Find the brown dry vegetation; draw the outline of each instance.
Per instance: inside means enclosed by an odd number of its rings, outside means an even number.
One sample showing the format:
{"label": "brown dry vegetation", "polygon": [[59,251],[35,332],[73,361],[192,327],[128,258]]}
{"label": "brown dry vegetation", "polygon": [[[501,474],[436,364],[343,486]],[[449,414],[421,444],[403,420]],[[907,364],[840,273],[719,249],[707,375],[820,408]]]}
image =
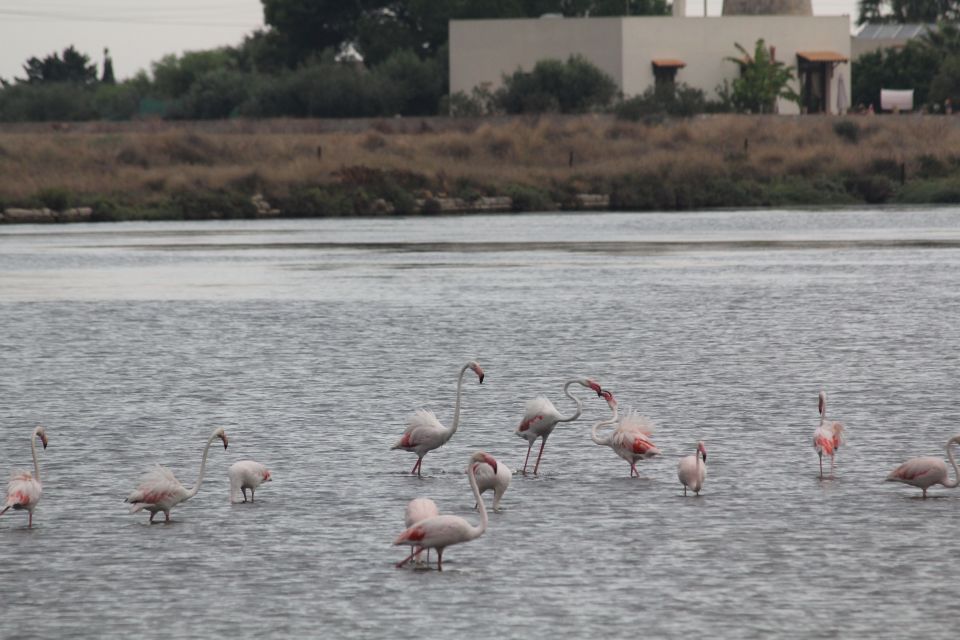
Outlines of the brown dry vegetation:
{"label": "brown dry vegetation", "polygon": [[[73,204],[89,204],[100,198],[118,199],[134,207],[159,202],[180,191],[231,191],[249,195],[258,192],[281,199],[298,189],[343,183],[343,168],[362,167],[418,177],[420,195],[454,193],[465,185],[484,194],[502,193],[518,186],[537,188],[555,197],[558,192],[613,192],[634,180],[693,186],[714,180],[757,189],[785,181],[833,181],[838,189],[857,194],[849,181],[883,179],[898,191],[901,164],[912,179],[955,179],[960,172],[960,118],[910,116],[849,118],[855,133],[845,137],[836,128],[838,118],[721,115],[651,125],[618,121],[606,116],[524,118],[472,121],[441,119],[355,122],[337,125],[324,121],[243,121],[220,125],[143,123],[75,125],[66,130],[40,126],[0,128],[0,206],[29,205],[46,190],[67,191]],[[663,200],[683,206],[677,194]],[[728,204],[706,199],[707,206]],[[629,206],[630,198],[613,201]],[[771,204],[760,195],[757,204]]]}

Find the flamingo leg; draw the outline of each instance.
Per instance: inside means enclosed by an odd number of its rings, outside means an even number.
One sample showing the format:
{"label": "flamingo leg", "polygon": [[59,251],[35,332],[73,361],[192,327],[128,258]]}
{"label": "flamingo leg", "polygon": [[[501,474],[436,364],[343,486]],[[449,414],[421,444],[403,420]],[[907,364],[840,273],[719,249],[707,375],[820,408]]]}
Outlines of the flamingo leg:
{"label": "flamingo leg", "polygon": [[438,571],[442,571],[442,554],[443,548],[439,548],[437,549],[438,553]]}
{"label": "flamingo leg", "polygon": [[688,495],[687,494],[687,488],[685,484],[684,486],[684,496]]}
{"label": "flamingo leg", "polygon": [[537,475],[539,465],[543,452],[545,445],[546,440],[545,436],[542,440],[541,447],[538,454],[538,457],[535,464],[534,475]]}
{"label": "flamingo leg", "polygon": [[823,479],[822,460],[822,453],[818,452],[819,461],[820,467],[820,477],[821,481]]}
{"label": "flamingo leg", "polygon": [[834,473],[834,456],[831,455],[830,462],[830,474],[831,478],[833,477]]}
{"label": "flamingo leg", "polygon": [[922,496],[925,500],[927,497],[927,488],[923,488],[922,490],[923,492]]}
{"label": "flamingo leg", "polygon": [[32,528],[32,511],[31,511],[29,512],[28,513],[28,528]]}
{"label": "flamingo leg", "polygon": [[246,503],[247,502],[246,487],[244,486],[242,487],[241,488],[242,493],[244,497],[244,498],[243,502]]}
{"label": "flamingo leg", "polygon": [[635,462],[631,462],[631,470],[630,477],[634,477],[635,476],[639,478],[641,476],[640,475],[637,469],[636,470]]}
{"label": "flamingo leg", "polygon": [[531,450],[533,442],[533,440],[531,440],[528,445],[528,450],[526,455],[522,473],[524,475],[526,475],[526,470],[527,464]]}
{"label": "flamingo leg", "polygon": [[412,551],[408,556],[398,563],[396,564],[396,568],[401,568],[416,555],[416,551]]}
{"label": "flamingo leg", "polygon": [[170,522],[170,513],[169,511],[165,511],[165,522]]}
{"label": "flamingo leg", "polygon": [[152,525],[156,512],[154,511],[153,510],[150,514],[149,523],[151,523]]}
{"label": "flamingo leg", "polygon": [[253,487],[252,486],[250,490],[251,492],[251,496],[250,500],[252,504],[255,501],[254,496],[254,494],[255,492]]}
{"label": "flamingo leg", "polygon": [[420,473],[420,469],[422,462],[422,457],[418,457],[418,459],[413,468],[410,474],[417,473],[418,477],[422,477]]}

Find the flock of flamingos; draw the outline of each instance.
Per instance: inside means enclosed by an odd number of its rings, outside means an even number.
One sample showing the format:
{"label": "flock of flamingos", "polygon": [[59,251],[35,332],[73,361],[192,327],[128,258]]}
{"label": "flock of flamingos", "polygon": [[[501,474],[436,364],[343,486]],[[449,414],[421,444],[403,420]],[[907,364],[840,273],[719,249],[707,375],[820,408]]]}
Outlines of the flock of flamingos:
{"label": "flock of flamingos", "polygon": [[[571,379],[564,384],[564,394],[577,405],[572,414],[563,417],[547,397],[540,396],[528,402],[515,434],[529,441],[522,474],[526,474],[532,445],[540,438],[541,444],[533,470],[537,475],[547,439],[559,423],[574,421],[581,416],[583,400],[569,391],[572,385],[581,385],[606,401],[612,413],[610,417],[595,424],[590,432],[593,442],[610,448],[630,464],[630,475],[639,477],[636,462],[661,454],[652,441],[653,425],[648,419],[632,411],[621,417],[613,394],[591,379]],[[476,526],[460,516],[439,514],[436,504],[428,498],[416,498],[408,503],[405,513],[406,528],[394,541],[394,545],[409,545],[412,552],[397,567],[412,561],[421,568],[420,553],[434,549],[437,553],[437,568],[442,571],[442,555],[446,547],[479,538],[487,528],[488,518],[482,494],[490,490],[494,492],[493,509],[497,512],[501,500],[510,483],[513,471],[485,452],[479,451],[471,456],[466,472],[479,510],[480,522]],[[125,501],[131,504],[130,512],[149,511],[151,524],[156,514],[162,511],[167,522],[173,507],[195,496],[201,487],[209,448],[219,438],[226,450],[229,441],[223,429],[218,427],[210,436],[204,448],[197,480],[191,489],[185,488],[168,468],[156,465],[146,473]],[[409,419],[407,428],[392,448],[415,452],[417,460],[411,472],[420,476],[424,455],[448,442],[458,429],[464,376],[468,368],[483,382],[485,373],[477,362],[469,361],[459,371],[453,421],[449,428],[444,427],[431,411],[420,409]],[[925,499],[929,487],[939,484],[952,489],[960,484],[960,473],[950,445],[960,442],[959,434],[946,443],[947,455],[956,474],[950,480],[946,463],[938,457],[914,457],[893,470],[885,479],[921,488]],[[32,431],[31,442],[34,471],[17,471],[10,477],[2,515],[10,509],[28,511],[28,528],[32,528],[32,515],[43,493],[35,441],[47,448],[48,440],[44,427],[38,426]],[[829,456],[832,475],[835,455],[843,441],[844,425],[826,418],[826,394],[822,390],[819,394],[820,422],[813,434],[812,442],[820,463],[820,478],[823,479],[823,456]],[[253,502],[255,489],[272,476],[264,465],[251,460],[235,462],[228,470],[231,503],[238,501],[241,493],[247,503],[247,489]],[[686,496],[688,489],[698,496],[705,482],[707,453],[704,443],[699,441],[694,454],[679,459],[677,474]],[[612,428],[607,434],[599,435],[599,430]]]}

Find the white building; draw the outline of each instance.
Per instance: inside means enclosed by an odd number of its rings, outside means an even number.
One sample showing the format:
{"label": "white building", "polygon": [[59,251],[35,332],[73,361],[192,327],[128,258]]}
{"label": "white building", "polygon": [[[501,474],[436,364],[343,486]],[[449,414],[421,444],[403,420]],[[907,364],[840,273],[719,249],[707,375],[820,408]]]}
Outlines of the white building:
{"label": "white building", "polygon": [[[845,95],[843,104],[850,104],[850,22],[847,16],[824,17],[773,15],[734,15],[719,17],[679,17],[558,18],[450,21],[450,92],[470,92],[475,86],[486,85],[494,89],[502,83],[502,77],[520,68],[528,71],[540,60],[551,58],[565,60],[572,54],[580,54],[611,76],[626,96],[641,94],[658,80],[674,80],[705,91],[708,97],[715,97],[717,87],[738,77],[740,66],[726,58],[738,56],[736,42],[752,54],[756,41],[762,38],[774,51],[775,58],[793,68],[798,81],[794,89],[802,96],[805,112],[836,112],[838,86]],[[800,111],[796,104],[781,100],[778,106],[780,114],[794,114]]]}

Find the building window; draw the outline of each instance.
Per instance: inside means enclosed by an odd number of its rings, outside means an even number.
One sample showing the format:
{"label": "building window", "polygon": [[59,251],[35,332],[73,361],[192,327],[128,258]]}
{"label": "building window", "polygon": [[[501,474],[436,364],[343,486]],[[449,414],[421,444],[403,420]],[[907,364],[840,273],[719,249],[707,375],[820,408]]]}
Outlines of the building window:
{"label": "building window", "polygon": [[676,82],[677,71],[687,65],[683,61],[675,59],[654,59],[652,64],[656,87],[669,86],[673,86]]}

